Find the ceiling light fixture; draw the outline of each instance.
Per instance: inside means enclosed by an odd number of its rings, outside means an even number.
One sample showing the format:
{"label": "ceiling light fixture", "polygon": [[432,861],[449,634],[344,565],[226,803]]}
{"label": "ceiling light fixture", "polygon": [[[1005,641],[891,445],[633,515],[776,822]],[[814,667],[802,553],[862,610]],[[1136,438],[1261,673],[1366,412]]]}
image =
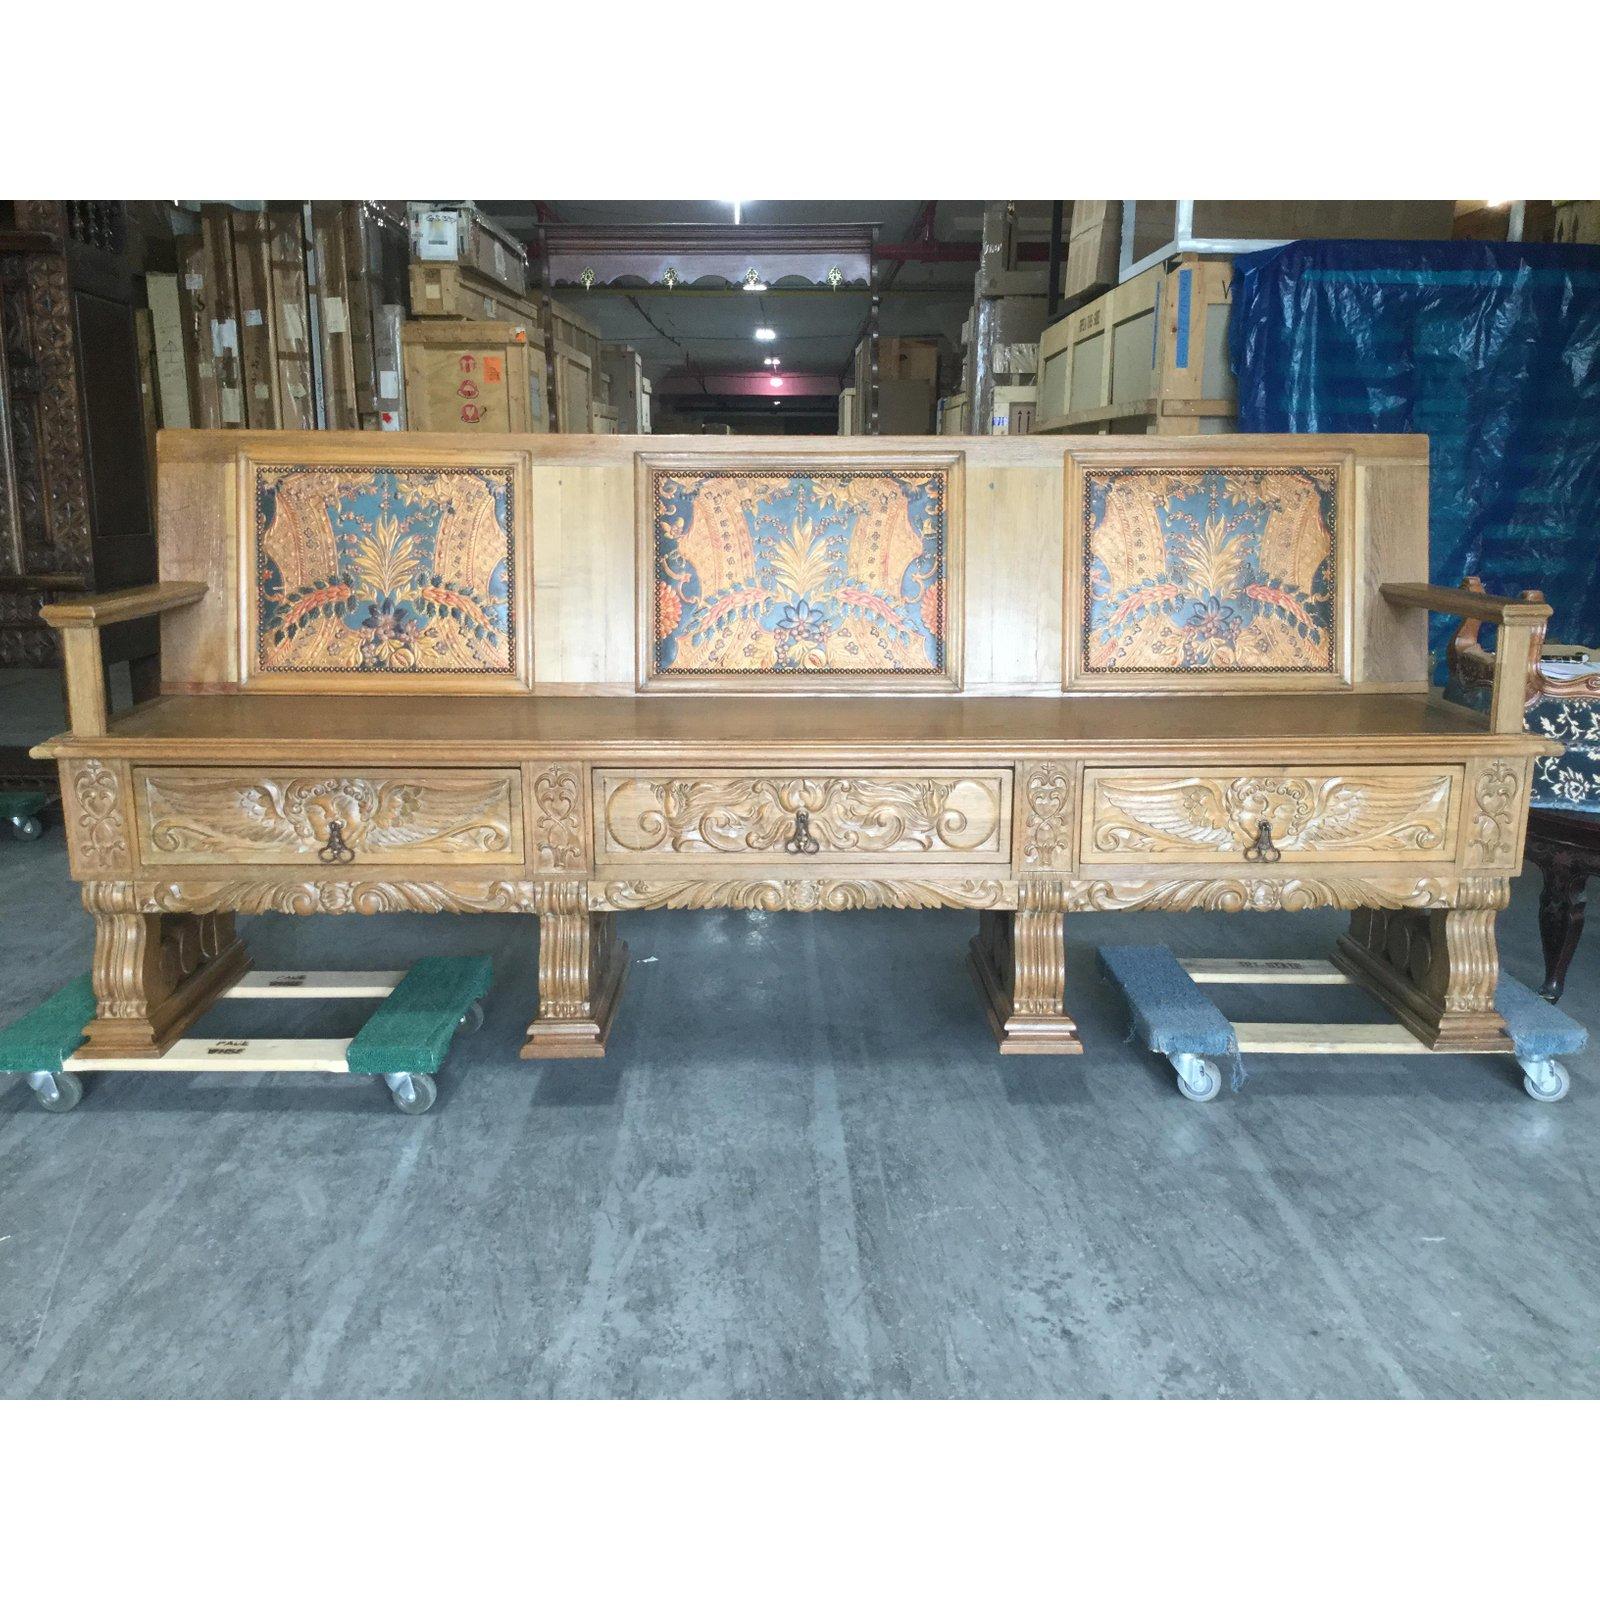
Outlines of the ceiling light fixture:
{"label": "ceiling light fixture", "polygon": [[759,342],[771,342],[777,340],[776,330],[765,326],[754,329],[754,338]]}
{"label": "ceiling light fixture", "polygon": [[765,293],[768,289],[768,284],[762,280],[756,268],[752,267],[747,271],[742,286],[745,292]]}
{"label": "ceiling light fixture", "polygon": [[782,388],[785,380],[780,376],[775,375],[769,378],[769,383],[772,388]]}

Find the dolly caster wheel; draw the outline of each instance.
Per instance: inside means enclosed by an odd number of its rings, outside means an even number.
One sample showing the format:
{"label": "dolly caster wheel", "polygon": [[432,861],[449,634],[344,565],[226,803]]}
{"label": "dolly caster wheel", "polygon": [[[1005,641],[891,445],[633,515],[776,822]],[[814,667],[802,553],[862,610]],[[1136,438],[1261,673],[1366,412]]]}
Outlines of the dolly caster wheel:
{"label": "dolly caster wheel", "polygon": [[82,1082],[76,1075],[69,1072],[39,1072],[29,1074],[28,1081],[41,1108],[50,1113],[64,1113],[70,1111],[80,1102],[83,1093]]}
{"label": "dolly caster wheel", "polygon": [[406,1115],[420,1115],[428,1111],[435,1103],[437,1092],[435,1081],[430,1075],[398,1073],[385,1076],[395,1108]]}
{"label": "dolly caster wheel", "polygon": [[44,831],[43,823],[37,815],[12,818],[12,829],[16,839],[30,841],[38,839]]}
{"label": "dolly caster wheel", "polygon": [[1570,1077],[1566,1069],[1558,1063],[1549,1060],[1535,1063],[1524,1063],[1527,1068],[1523,1080],[1524,1091],[1532,1098],[1542,1103],[1555,1103],[1565,1098],[1570,1088]]}
{"label": "dolly caster wheel", "polygon": [[1198,1055],[1183,1053],[1170,1058],[1176,1074],[1178,1091],[1186,1098],[1197,1103],[1206,1103],[1215,1099],[1220,1091],[1221,1085],[1220,1075],[1208,1067],[1204,1059]]}
{"label": "dolly caster wheel", "polygon": [[484,1019],[484,1014],[481,1001],[474,1000],[459,1022],[457,1029],[457,1034],[469,1034],[477,1032],[482,1026]]}

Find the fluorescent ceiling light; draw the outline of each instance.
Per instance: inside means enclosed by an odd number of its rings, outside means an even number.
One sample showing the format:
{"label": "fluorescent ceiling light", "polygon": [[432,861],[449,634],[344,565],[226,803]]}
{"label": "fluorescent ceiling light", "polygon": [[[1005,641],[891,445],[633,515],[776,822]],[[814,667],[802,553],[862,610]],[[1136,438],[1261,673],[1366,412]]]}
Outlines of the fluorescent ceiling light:
{"label": "fluorescent ceiling light", "polygon": [[775,330],[769,327],[757,327],[754,331],[754,338],[760,342],[773,342],[777,337]]}
{"label": "fluorescent ceiling light", "polygon": [[782,388],[784,381],[783,377],[775,375],[769,378],[769,383],[772,388]]}

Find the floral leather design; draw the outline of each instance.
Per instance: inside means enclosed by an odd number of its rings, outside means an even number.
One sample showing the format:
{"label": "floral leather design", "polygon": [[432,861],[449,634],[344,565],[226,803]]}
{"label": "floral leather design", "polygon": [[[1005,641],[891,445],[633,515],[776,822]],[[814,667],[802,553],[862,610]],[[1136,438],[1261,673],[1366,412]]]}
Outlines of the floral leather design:
{"label": "floral leather design", "polygon": [[[1552,691],[1537,694],[1525,707],[1524,722],[1527,731],[1561,742],[1565,746],[1561,754],[1535,758],[1529,803],[1534,807],[1600,813],[1600,700],[1591,695],[1567,696]],[[1444,690],[1445,698],[1487,714],[1493,698],[1490,687],[1465,682],[1452,674]]]}
{"label": "floral leather design", "polygon": [[377,469],[261,466],[255,481],[256,673],[339,673],[400,675],[459,674],[514,677],[516,619],[513,612],[512,486],[510,469],[478,468]]}
{"label": "floral leather design", "polygon": [[653,670],[664,677],[722,674],[943,674],[946,670],[946,472],[768,473],[747,472],[654,473],[652,490],[654,563]]}
{"label": "floral leather design", "polygon": [[1120,469],[1088,470],[1084,482],[1082,671],[1089,674],[1337,673],[1335,601],[1337,469],[1329,468]]}

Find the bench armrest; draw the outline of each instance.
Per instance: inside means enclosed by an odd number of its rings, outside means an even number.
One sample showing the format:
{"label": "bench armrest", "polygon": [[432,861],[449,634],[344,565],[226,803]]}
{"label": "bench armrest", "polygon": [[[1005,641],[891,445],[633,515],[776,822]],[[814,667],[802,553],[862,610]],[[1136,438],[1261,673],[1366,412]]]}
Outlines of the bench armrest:
{"label": "bench armrest", "polygon": [[100,630],[112,625],[154,615],[193,604],[207,594],[208,586],[198,580],[160,583],[55,602],[39,608],[42,619],[61,632],[71,733],[78,737],[104,736],[108,728],[108,705],[104,666],[101,651]]}
{"label": "bench armrest", "polygon": [[208,591],[208,585],[197,581],[174,581],[94,594],[48,604],[39,609],[42,619],[57,630],[95,629],[180,608],[198,602]]}
{"label": "bench armrest", "polygon": [[[1421,584],[1382,584],[1381,595],[1392,604],[1430,610],[1464,619],[1449,647],[1451,666],[1470,680],[1492,682],[1490,724],[1495,733],[1522,731],[1531,684],[1536,681],[1539,656],[1551,610],[1538,590],[1527,591],[1517,600],[1486,594],[1480,579],[1469,577],[1460,588]],[[1499,629],[1493,657],[1478,642],[1479,628],[1487,621]]]}

